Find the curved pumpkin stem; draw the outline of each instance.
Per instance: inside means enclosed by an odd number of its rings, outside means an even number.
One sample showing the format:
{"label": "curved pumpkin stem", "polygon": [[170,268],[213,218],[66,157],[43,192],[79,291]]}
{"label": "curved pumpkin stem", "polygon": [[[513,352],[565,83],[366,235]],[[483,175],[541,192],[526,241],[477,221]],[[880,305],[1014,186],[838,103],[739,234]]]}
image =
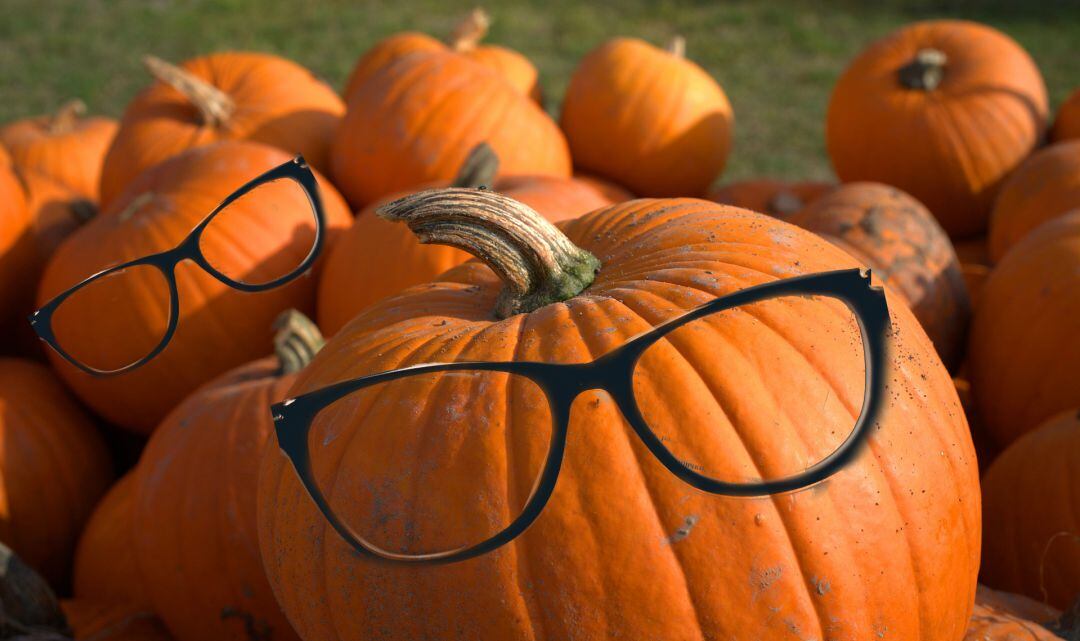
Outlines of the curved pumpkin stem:
{"label": "curved pumpkin stem", "polygon": [[448,41],[449,48],[457,52],[466,52],[476,48],[486,35],[490,26],[490,16],[484,9],[476,7],[456,25]]}
{"label": "curved pumpkin stem", "polygon": [[87,110],[85,103],[79,99],[73,99],[62,106],[52,116],[48,125],[48,130],[50,134],[56,135],[68,133],[72,131],[78,122],[79,118],[85,114]]}
{"label": "curved pumpkin stem", "polygon": [[600,268],[600,261],[589,252],[576,246],[558,229],[530,207],[503,195],[485,190],[451,188],[425,191],[410,195],[381,207],[376,213],[385,219],[406,222],[421,243],[450,245],[468,252],[488,265],[501,279],[505,286],[496,303],[495,315],[499,318],[530,312],[546,305],[576,296],[591,284]]}
{"label": "curved pumpkin stem", "polygon": [[671,39],[666,47],[666,51],[670,54],[681,59],[685,58],[686,52],[686,38],[680,35],[676,35]]}
{"label": "curved pumpkin stem", "polygon": [[912,61],[899,69],[898,73],[901,84],[908,89],[919,89],[929,91],[935,90],[939,85],[943,77],[947,59],[946,53],[932,48],[926,48],[918,51]]}
{"label": "curved pumpkin stem", "polygon": [[457,175],[451,185],[452,187],[471,188],[490,187],[498,171],[500,161],[494,150],[485,142],[481,142],[472,149],[461,166]]}
{"label": "curved pumpkin stem", "polygon": [[53,592],[44,579],[22,561],[12,550],[0,542],[0,638],[30,636],[43,639],[70,637],[70,629]]}
{"label": "curved pumpkin stem", "polygon": [[204,125],[218,127],[227,123],[235,110],[235,104],[231,97],[219,89],[179,67],[152,55],[146,55],[143,60],[145,67],[156,79],[169,85],[184,95],[199,110]]}
{"label": "curved pumpkin stem", "polygon": [[281,366],[281,374],[296,373],[308,365],[325,344],[325,340],[315,323],[302,313],[294,309],[290,309],[278,316],[274,323],[274,327],[277,331],[274,338],[275,353]]}

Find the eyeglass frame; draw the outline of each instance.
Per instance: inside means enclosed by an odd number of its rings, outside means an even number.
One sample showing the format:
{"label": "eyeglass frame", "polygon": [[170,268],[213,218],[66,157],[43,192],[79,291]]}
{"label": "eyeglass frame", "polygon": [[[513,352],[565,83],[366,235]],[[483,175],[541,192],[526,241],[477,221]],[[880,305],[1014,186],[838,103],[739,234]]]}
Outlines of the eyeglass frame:
{"label": "eyeglass frame", "polygon": [[[298,156],[252,179],[234,191],[217,205],[176,247],[104,269],[90,276],[51,299],[27,318],[40,339],[44,341],[65,360],[82,371],[95,377],[109,377],[129,372],[142,366],[160,354],[170,342],[177,328],[180,314],[179,295],[174,268],[181,262],[189,259],[219,281],[236,290],[252,293],[273,289],[289,282],[309,270],[320,254],[325,240],[326,221],[316,178],[302,156]],[[123,270],[145,265],[155,267],[163,276],[168,284],[170,296],[170,316],[167,330],[155,348],[142,358],[118,369],[104,370],[89,366],[68,353],[57,341],[52,324],[54,311],[70,296],[100,279]],[[234,280],[212,266],[203,253],[199,243],[204,231],[219,213],[240,198],[262,185],[279,179],[290,179],[298,183],[305,193],[312,208],[316,223],[315,238],[311,250],[299,266],[292,271],[267,283],[253,284]]]}
{"label": "eyeglass frame", "polygon": [[[891,324],[883,287],[870,285],[870,271],[856,268],[811,274],[760,284],[716,298],[633,337],[615,349],[587,363],[553,363],[526,361],[470,361],[418,364],[340,382],[273,404],[271,411],[279,447],[291,463],[307,493],[333,529],[361,555],[393,564],[438,564],[459,562],[493,551],[518,537],[534,522],[549,502],[561,470],[573,403],[581,393],[595,389],[608,392],[624,418],[652,454],[674,475],[696,489],[712,494],[740,497],[762,496],[800,490],[825,480],[854,459],[880,413],[885,390],[887,337]],[[336,515],[314,477],[308,443],[311,428],[318,413],[348,395],[370,386],[416,375],[462,370],[469,371],[493,371],[522,376],[536,384],[547,397],[551,413],[552,433],[546,461],[539,478],[520,515],[499,532],[478,543],[449,551],[411,555],[385,551],[367,542]],[[637,403],[633,387],[634,368],[646,350],[668,334],[693,321],[732,308],[776,297],[818,295],[839,299],[854,312],[862,335],[865,370],[863,405],[855,427],[842,444],[828,456],[798,474],[752,483],[732,483],[711,478],[692,470],[667,449],[647,423]]]}

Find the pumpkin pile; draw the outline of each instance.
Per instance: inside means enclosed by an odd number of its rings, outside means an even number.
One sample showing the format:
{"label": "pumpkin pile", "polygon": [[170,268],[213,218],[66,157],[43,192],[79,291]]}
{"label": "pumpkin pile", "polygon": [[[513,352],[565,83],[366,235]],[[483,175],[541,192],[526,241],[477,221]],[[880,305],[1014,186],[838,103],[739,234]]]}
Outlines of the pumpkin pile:
{"label": "pumpkin pile", "polygon": [[[108,640],[715,639],[1076,640],[1080,635],[1080,88],[1052,116],[1042,75],[1031,57],[1007,35],[985,25],[947,19],[910,24],[866,47],[839,76],[827,108],[826,146],[837,180],[760,178],[720,182],[732,148],[733,108],[718,80],[692,61],[693,45],[676,36],[663,47],[628,36],[602,43],[579,61],[556,117],[545,110],[538,70],[522,53],[484,40],[491,16],[475,9],[441,39],[415,31],[392,34],[361,54],[340,93],[299,65],[270,53],[225,51],[174,63],[146,55],[147,84],[116,120],[89,114],[80,100],[0,127],[0,638]],[[575,405],[559,482],[542,516],[512,543],[468,561],[439,565],[390,565],[356,553],[325,520],[278,445],[269,405],[347,379],[421,363],[460,360],[587,362],[683,311],[755,284],[846,268],[868,268],[890,306],[887,399],[864,452],[833,477],[807,491],[747,499],[693,492],[646,453],[610,396],[587,390]],[[95,378],[37,341],[25,320],[35,308],[103,268],[175,247],[222,199],[254,177],[300,153],[312,164],[325,214],[326,245],[310,272],[274,290],[242,293],[188,262],[175,269],[180,321],[168,347],[144,367]],[[786,313],[679,347],[684,358],[647,389],[651,404],[716,403],[746,440],[771,438],[777,452],[791,451],[776,416],[828,421],[827,407],[808,391],[863,375],[813,339],[835,328],[835,316]],[[292,250],[315,224],[302,205],[254,192],[230,228],[220,258],[237,271],[254,269]],[[92,308],[124,310],[72,319],[66,344],[113,359],[99,338],[119,334],[138,345],[152,339],[170,292],[133,279],[124,290],[88,300]],[[394,425],[359,411],[336,415],[326,438],[363,446],[330,448],[317,473],[347,479],[357,461],[383,458]],[[506,446],[479,451],[452,482],[475,482],[496,493],[530,495],[518,471],[537,455]],[[499,383],[500,406],[480,402],[447,409],[469,423],[522,427],[537,444],[545,431],[508,383]],[[456,445],[434,413],[417,413],[429,436],[401,473],[420,476]],[[569,267],[555,246],[591,253],[601,264],[590,280],[559,280]],[[450,494],[445,509],[467,511],[474,496]],[[762,359],[739,358],[746,345],[766,350]]]}

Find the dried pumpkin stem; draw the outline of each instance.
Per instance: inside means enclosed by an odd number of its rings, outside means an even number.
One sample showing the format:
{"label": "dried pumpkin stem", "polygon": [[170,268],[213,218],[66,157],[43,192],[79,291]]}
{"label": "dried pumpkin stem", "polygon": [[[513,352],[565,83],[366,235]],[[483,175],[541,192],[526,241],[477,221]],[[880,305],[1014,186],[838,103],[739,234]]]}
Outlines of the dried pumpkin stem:
{"label": "dried pumpkin stem", "polygon": [[488,265],[503,281],[504,287],[496,303],[495,315],[500,318],[529,312],[555,302],[566,300],[581,293],[591,284],[600,268],[600,261],[589,252],[576,246],[558,229],[530,207],[503,195],[485,190],[450,188],[416,193],[383,206],[377,213],[385,219],[406,222],[421,243],[449,245],[468,252]]}
{"label": "dried pumpkin stem", "polygon": [[666,48],[667,52],[680,59],[685,58],[686,52],[686,38],[680,35],[675,35],[669,42]]}
{"label": "dried pumpkin stem", "polygon": [[472,149],[461,166],[457,175],[451,185],[453,187],[469,188],[490,187],[499,169],[499,158],[493,149],[485,142],[481,142]]}
{"label": "dried pumpkin stem", "polygon": [[228,122],[235,110],[235,103],[225,92],[179,67],[149,54],[143,60],[145,67],[156,79],[169,85],[184,95],[199,110],[204,125],[218,127]]}
{"label": "dried pumpkin stem", "polygon": [[45,580],[19,558],[12,550],[0,543],[0,638],[18,637],[22,635],[40,634],[42,638],[71,634],[67,622],[51,589]]}
{"label": "dried pumpkin stem", "polygon": [[282,374],[290,374],[300,371],[309,364],[325,344],[325,340],[315,323],[302,313],[294,309],[290,309],[278,316],[274,323],[275,334],[274,341],[275,354],[279,361]]}
{"label": "dried pumpkin stem", "polygon": [[448,41],[449,48],[457,52],[465,52],[475,49],[487,34],[490,24],[490,17],[484,9],[476,7],[456,25]]}
{"label": "dried pumpkin stem", "polygon": [[938,49],[926,48],[918,51],[912,61],[899,69],[898,73],[901,84],[908,89],[918,89],[928,91],[933,91],[939,86],[944,74],[947,58],[946,54]]}
{"label": "dried pumpkin stem", "polygon": [[80,117],[86,113],[87,108],[84,102],[78,99],[74,99],[66,103],[59,109],[53,115],[49,121],[48,129],[50,133],[55,135],[68,133],[72,131],[77,123]]}

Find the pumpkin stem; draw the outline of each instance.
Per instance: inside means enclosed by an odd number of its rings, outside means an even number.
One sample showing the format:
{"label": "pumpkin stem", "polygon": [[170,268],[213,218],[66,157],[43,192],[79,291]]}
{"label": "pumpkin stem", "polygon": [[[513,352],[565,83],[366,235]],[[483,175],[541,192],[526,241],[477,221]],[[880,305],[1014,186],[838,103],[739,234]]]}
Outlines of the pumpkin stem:
{"label": "pumpkin stem", "polygon": [[943,77],[947,59],[946,53],[932,48],[926,48],[918,51],[914,59],[906,65],[900,68],[898,73],[901,84],[908,89],[917,89],[932,91],[938,87]]}
{"label": "pumpkin stem", "polygon": [[73,215],[77,221],[81,224],[88,222],[96,216],[98,212],[98,208],[92,201],[85,199],[74,199],[69,205]]}
{"label": "pumpkin stem", "polygon": [[282,374],[291,374],[299,371],[306,367],[325,344],[324,338],[315,323],[302,313],[294,309],[290,309],[278,316],[273,326],[277,331],[274,338],[275,354],[279,361]]}
{"label": "pumpkin stem", "polygon": [[24,635],[35,638],[44,638],[70,636],[70,629],[53,592],[45,580],[19,558],[12,550],[0,542],[0,638],[20,637]]}
{"label": "pumpkin stem", "polygon": [[473,50],[486,35],[490,25],[490,16],[484,9],[476,7],[456,25],[449,39],[448,44],[451,49],[456,52],[464,52]]}
{"label": "pumpkin stem", "polygon": [[378,215],[388,220],[406,222],[422,244],[444,244],[467,251],[488,265],[503,280],[504,288],[496,303],[495,315],[499,318],[530,312],[552,303],[569,299],[584,291],[592,282],[600,268],[600,261],[591,253],[574,245],[560,230],[527,205],[500,194],[485,190],[451,188],[422,191],[392,202],[377,210]]}
{"label": "pumpkin stem", "polygon": [[177,66],[151,55],[146,55],[143,60],[145,67],[156,79],[169,85],[184,95],[199,111],[204,125],[214,127],[222,126],[229,121],[235,109],[235,104],[231,97],[216,87]]}
{"label": "pumpkin stem", "polygon": [[676,35],[671,39],[666,47],[667,52],[677,58],[685,58],[686,52],[686,40],[684,36]]}
{"label": "pumpkin stem", "polygon": [[56,111],[49,120],[48,128],[49,134],[58,135],[68,133],[72,131],[78,122],[79,118],[86,113],[87,108],[84,102],[79,99],[75,99],[66,103]]}
{"label": "pumpkin stem", "polygon": [[451,185],[452,187],[471,188],[490,187],[499,169],[499,158],[493,149],[485,142],[481,142],[472,149],[460,168],[457,175]]}
{"label": "pumpkin stem", "polygon": [[132,199],[124,209],[117,214],[119,220],[127,220],[134,216],[140,209],[154,200],[155,196],[152,191],[147,191],[139,194]]}

